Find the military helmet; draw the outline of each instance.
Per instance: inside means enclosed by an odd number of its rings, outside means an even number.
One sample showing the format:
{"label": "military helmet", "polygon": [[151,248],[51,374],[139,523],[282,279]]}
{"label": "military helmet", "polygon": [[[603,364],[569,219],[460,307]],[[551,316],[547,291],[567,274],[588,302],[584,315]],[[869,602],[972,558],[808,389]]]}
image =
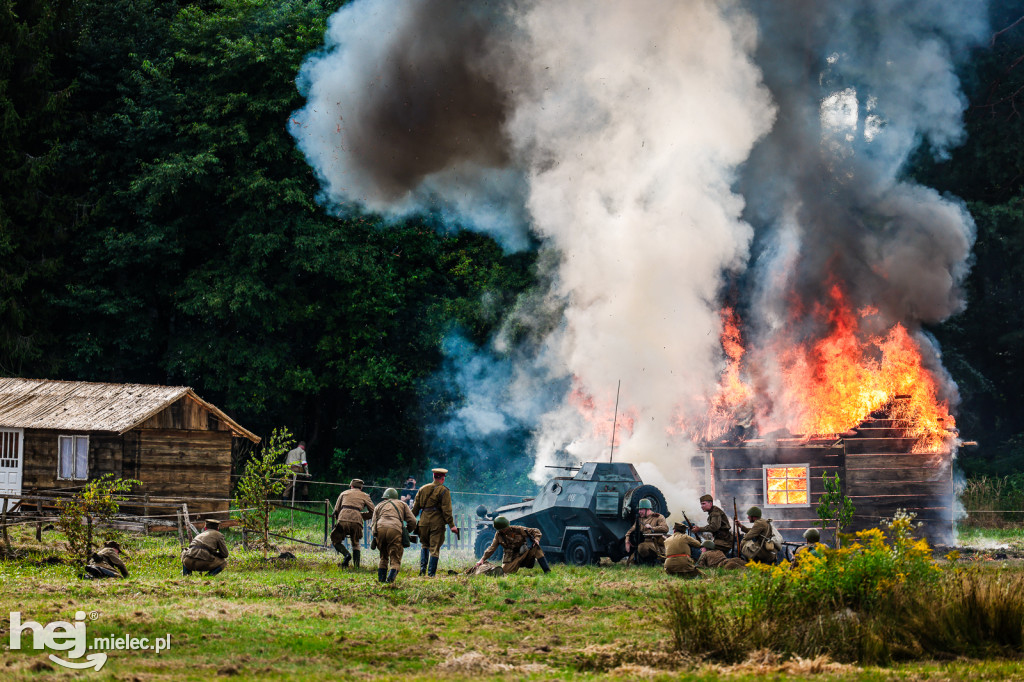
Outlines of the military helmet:
{"label": "military helmet", "polygon": [[816,543],[820,541],[820,532],[815,528],[808,528],[803,534],[804,539],[808,542],[812,543]]}
{"label": "military helmet", "polygon": [[753,506],[748,509],[747,514],[748,517],[757,518],[762,518],[762,511],[758,506]]}
{"label": "military helmet", "polygon": [[502,530],[508,528],[510,524],[508,519],[503,516],[499,516],[494,519],[493,523],[493,527],[497,530]]}
{"label": "military helmet", "polygon": [[652,502],[648,499],[645,498],[640,500],[637,507],[639,509],[647,509],[652,510],[653,508]]}
{"label": "military helmet", "polygon": [[711,540],[705,540],[701,543],[701,547],[711,550],[715,549],[715,543]]}
{"label": "military helmet", "polygon": [[387,488],[383,494],[383,499],[389,499],[393,500],[399,498],[399,494],[395,488]]}

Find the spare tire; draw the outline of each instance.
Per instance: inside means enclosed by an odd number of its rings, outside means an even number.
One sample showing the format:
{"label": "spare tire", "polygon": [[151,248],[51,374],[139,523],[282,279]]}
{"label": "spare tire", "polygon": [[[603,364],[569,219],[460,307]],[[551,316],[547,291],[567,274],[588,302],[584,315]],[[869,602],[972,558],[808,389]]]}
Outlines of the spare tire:
{"label": "spare tire", "polygon": [[630,490],[626,493],[624,497],[622,512],[622,518],[629,520],[635,518],[638,504],[642,499],[646,499],[650,500],[654,511],[667,518],[670,514],[668,510],[665,498],[661,491],[655,486],[646,484]]}

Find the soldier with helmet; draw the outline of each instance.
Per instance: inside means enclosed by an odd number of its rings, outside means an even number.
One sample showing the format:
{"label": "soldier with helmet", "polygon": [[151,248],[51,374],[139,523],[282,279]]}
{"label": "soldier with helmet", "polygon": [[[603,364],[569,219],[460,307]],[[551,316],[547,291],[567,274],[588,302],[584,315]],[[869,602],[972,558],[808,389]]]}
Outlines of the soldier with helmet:
{"label": "soldier with helmet", "polygon": [[692,527],[695,533],[711,533],[716,548],[727,554],[731,551],[733,544],[733,536],[730,519],[722,509],[713,504],[713,496],[706,494],[699,498],[702,510],[707,513],[707,523],[704,527],[696,526]]}
{"label": "soldier with helmet", "polygon": [[[363,536],[363,521],[371,518],[374,508],[373,502],[369,495],[362,490],[364,483],[361,479],[351,479],[350,488],[339,494],[333,512],[335,520],[335,526],[330,535],[332,544],[336,550],[344,556],[342,567],[347,567],[351,560],[356,568],[360,567],[361,552],[359,544]],[[343,543],[346,538],[350,538],[352,550],[351,556]]]}
{"label": "soldier with helmet", "polygon": [[803,534],[805,544],[797,549],[793,559],[794,565],[800,562],[802,556],[811,553],[820,556],[820,549],[828,549],[828,545],[820,542],[820,532],[815,528],[809,528]]}
{"label": "soldier with helmet", "polygon": [[383,499],[374,509],[371,522],[371,531],[380,555],[377,575],[379,583],[394,583],[400,568],[404,551],[402,525],[411,533],[416,531],[416,519],[407,504],[399,498],[398,490],[389,487],[384,493]]}
{"label": "soldier with helmet", "polygon": [[505,575],[516,573],[520,568],[532,568],[536,562],[546,574],[551,570],[539,543],[543,533],[538,529],[511,525],[506,517],[499,516],[494,519],[493,524],[495,534],[491,544],[477,563],[477,567],[481,566],[500,546],[503,550],[502,559],[502,569]]}
{"label": "soldier with helmet", "polygon": [[636,519],[626,535],[625,544],[627,555],[636,551],[638,563],[654,564],[664,555],[665,537],[668,533],[669,528],[665,517],[653,510],[653,505],[649,499],[641,499],[637,507]]}
{"label": "soldier with helmet", "polygon": [[739,528],[744,534],[740,542],[740,550],[742,555],[747,561],[751,561],[772,564],[776,563],[778,550],[772,538],[773,532],[770,520],[763,519],[761,508],[752,505],[747,512],[748,520],[753,524],[748,528],[739,523]]}
{"label": "soldier with helmet", "polygon": [[435,577],[441,547],[445,541],[445,526],[449,527],[453,533],[459,534],[453,516],[450,491],[444,484],[448,470],[441,468],[432,469],[433,481],[420,488],[416,495],[412,509],[412,513],[419,516],[418,529],[421,545],[420,576]]}

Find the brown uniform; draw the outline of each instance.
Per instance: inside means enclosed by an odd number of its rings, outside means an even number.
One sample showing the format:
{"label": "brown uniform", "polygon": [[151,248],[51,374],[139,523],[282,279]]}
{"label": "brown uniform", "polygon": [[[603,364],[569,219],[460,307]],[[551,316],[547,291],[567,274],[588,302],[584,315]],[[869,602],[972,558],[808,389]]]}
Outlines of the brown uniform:
{"label": "brown uniform", "polygon": [[228,551],[224,536],[217,530],[205,530],[194,538],[187,549],[182,552],[182,566],[189,571],[197,571],[206,572],[223,568],[227,564]]}
{"label": "brown uniform", "polygon": [[707,550],[702,553],[696,564],[698,568],[709,568],[740,569],[745,568],[745,561],[740,558],[727,558],[724,552],[716,549],[714,550]]}
{"label": "brown uniform", "polygon": [[127,578],[129,575],[128,569],[121,559],[118,551],[111,547],[105,547],[98,550],[91,555],[88,566],[92,568],[99,569],[99,574],[93,571],[88,572],[97,577],[105,576],[110,577],[117,577],[118,571],[121,576]]}
{"label": "brown uniform", "polygon": [[512,525],[504,529],[497,530],[491,544],[481,557],[481,561],[487,561],[500,546],[503,550],[502,561],[502,568],[505,575],[513,574],[520,568],[533,568],[537,559],[544,557],[540,544],[542,533],[539,529]]}
{"label": "brown uniform", "polygon": [[700,547],[700,542],[686,533],[676,532],[664,541],[664,548],[666,556],[664,567],[666,573],[689,578],[700,577],[701,573],[697,571],[691,555],[691,547]]}
{"label": "brown uniform", "polygon": [[440,550],[445,541],[445,529],[455,525],[452,509],[450,491],[441,483],[433,482],[425,485],[417,492],[412,509],[413,515],[419,515],[418,532],[422,548],[428,549],[431,557],[439,557]]}
{"label": "brown uniform", "polygon": [[359,488],[350,488],[341,492],[338,497],[333,512],[336,523],[331,535],[331,542],[336,546],[341,545],[346,538],[351,538],[352,548],[356,551],[363,536],[363,520],[371,518],[374,507],[372,500],[369,495]]}
{"label": "brown uniform", "polygon": [[775,563],[777,552],[766,547],[772,536],[772,528],[769,520],[761,518],[756,520],[749,529],[741,525],[740,529],[745,533],[740,543],[741,553],[748,561],[755,561],[763,563]]}
{"label": "brown uniform", "polygon": [[640,530],[644,537],[637,550],[639,557],[646,560],[654,560],[664,553],[665,541],[664,535],[652,535],[656,534],[667,534],[669,529],[667,522],[664,516],[655,511],[642,518],[637,514],[636,520],[627,533],[627,539],[637,530],[637,524],[641,525]]}
{"label": "brown uniform", "polygon": [[380,553],[378,569],[400,570],[404,549],[402,542],[402,524],[405,524],[410,533],[415,532],[416,520],[407,504],[400,500],[384,499],[374,508],[371,524],[371,528],[377,543],[377,548]]}
{"label": "brown uniform", "polygon": [[713,506],[708,513],[707,525],[702,527],[694,527],[695,532],[708,532],[712,534],[716,547],[726,553],[733,546],[733,534],[731,528],[731,521],[724,511],[717,506]]}

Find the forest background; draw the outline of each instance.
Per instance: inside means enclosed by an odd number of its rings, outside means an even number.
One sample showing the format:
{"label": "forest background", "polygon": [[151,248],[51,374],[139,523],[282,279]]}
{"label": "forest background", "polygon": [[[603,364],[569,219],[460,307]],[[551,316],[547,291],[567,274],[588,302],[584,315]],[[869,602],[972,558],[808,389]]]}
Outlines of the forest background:
{"label": "forest background", "polygon": [[[343,2],[314,0],[0,0],[0,376],[188,385],[260,435],[284,424],[307,442],[313,476],[330,481],[354,472],[396,484],[442,457],[460,459],[423,435],[461,400],[435,380],[443,360],[442,343],[454,330],[475,344],[484,344],[504,322],[503,313],[536,286],[536,250],[507,255],[489,236],[446,229],[438,216],[425,215],[385,228],[373,214],[332,215],[315,202],[320,186],[287,130],[288,116],[304,104],[294,82],[303,57],[321,47],[327,19]],[[969,104],[965,117],[968,139],[945,160],[937,161],[923,147],[905,173],[967,202],[978,231],[964,312],[931,329],[962,395],[955,412],[962,435],[981,444],[959,455],[967,475],[1011,475],[1024,470],[1024,0],[991,2],[992,42],[962,57],[960,74]],[[464,452],[459,482],[527,492],[528,457],[501,473],[475,470]]]}

